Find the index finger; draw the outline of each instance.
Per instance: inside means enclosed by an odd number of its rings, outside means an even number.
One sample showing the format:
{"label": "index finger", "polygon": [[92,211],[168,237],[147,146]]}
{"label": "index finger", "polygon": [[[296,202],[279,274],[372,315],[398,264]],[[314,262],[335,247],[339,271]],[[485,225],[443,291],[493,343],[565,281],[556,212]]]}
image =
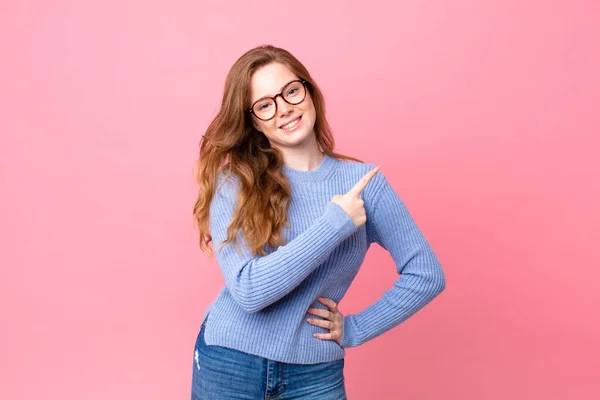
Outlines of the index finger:
{"label": "index finger", "polygon": [[367,184],[372,178],[378,172],[381,166],[377,166],[365,174],[355,185],[348,193],[358,196],[360,194]]}

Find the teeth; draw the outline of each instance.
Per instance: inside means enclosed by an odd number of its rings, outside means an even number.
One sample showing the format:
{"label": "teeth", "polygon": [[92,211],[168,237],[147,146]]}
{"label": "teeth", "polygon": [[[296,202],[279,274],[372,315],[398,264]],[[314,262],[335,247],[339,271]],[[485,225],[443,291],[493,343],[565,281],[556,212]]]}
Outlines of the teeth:
{"label": "teeth", "polygon": [[286,125],[282,126],[283,129],[289,129],[296,125],[299,121],[299,118]]}

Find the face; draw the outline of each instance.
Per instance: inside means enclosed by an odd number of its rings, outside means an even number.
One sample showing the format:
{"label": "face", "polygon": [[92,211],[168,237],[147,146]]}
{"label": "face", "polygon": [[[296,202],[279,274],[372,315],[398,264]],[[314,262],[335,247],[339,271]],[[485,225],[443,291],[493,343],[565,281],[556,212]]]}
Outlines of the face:
{"label": "face", "polygon": [[[251,117],[254,127],[268,138],[272,146],[282,148],[300,146],[314,140],[314,125],[316,118],[316,111],[310,94],[307,88],[305,98],[301,103],[294,105],[287,102],[280,96],[276,97],[277,109],[274,117],[267,121],[262,121],[252,114]],[[299,79],[288,67],[279,63],[273,63],[256,70],[251,79],[250,105],[266,96],[273,96],[281,92],[284,86],[291,81]]]}

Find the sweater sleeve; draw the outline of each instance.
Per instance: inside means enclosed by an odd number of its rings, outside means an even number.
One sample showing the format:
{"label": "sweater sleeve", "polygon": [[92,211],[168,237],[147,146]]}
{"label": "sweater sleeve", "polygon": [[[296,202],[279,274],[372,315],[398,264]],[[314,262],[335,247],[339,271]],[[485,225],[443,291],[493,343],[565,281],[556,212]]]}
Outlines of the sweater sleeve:
{"label": "sweater sleeve", "polygon": [[390,185],[381,171],[372,178],[375,189],[372,211],[367,214],[367,231],[373,241],[377,243],[392,255],[399,278],[393,282],[393,286],[371,305],[359,313],[345,315],[343,319],[343,335],[340,346],[345,348],[358,346],[392,329],[413,315],[443,291],[445,287],[445,275],[435,254],[399,196]]}
{"label": "sweater sleeve", "polygon": [[250,249],[244,240],[241,231],[237,231],[239,254],[232,243],[222,246],[221,242],[226,239],[228,226],[231,221],[237,205],[237,179],[229,178],[220,185],[211,203],[209,214],[210,228],[216,259],[223,275],[228,290],[235,301],[248,313],[255,313],[272,304],[293,290],[314,270],[323,263],[336,246],[358,229],[353,221],[339,205],[331,201],[327,203],[322,214],[305,230],[293,239],[266,256],[253,256]]}

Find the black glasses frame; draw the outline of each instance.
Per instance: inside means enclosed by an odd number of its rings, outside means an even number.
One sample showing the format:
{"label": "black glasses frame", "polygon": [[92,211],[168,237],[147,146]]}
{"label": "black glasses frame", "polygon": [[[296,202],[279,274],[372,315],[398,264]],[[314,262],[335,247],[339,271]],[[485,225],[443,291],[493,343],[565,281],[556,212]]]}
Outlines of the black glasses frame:
{"label": "black glasses frame", "polygon": [[[306,92],[308,91],[307,84],[306,86],[307,81],[298,79],[299,80],[294,80],[287,83],[281,92],[272,97],[268,96],[262,98],[255,101],[252,106],[247,110],[257,118],[263,121],[268,121],[274,118],[277,114],[277,103],[276,98],[279,96],[286,102],[289,104],[296,105],[302,103],[306,97]],[[292,103],[285,99],[283,93],[290,84],[295,82],[301,82],[304,87],[305,93],[304,91],[304,96],[300,101],[296,103]],[[254,106],[258,102],[266,99],[272,99],[275,106],[275,110],[273,116],[267,119],[259,118],[253,110]]]}

